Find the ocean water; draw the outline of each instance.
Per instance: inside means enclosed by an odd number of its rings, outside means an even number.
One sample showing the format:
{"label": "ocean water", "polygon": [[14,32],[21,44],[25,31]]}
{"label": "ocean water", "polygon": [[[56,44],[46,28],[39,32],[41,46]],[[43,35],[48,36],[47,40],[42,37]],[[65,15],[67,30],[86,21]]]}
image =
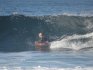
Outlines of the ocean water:
{"label": "ocean water", "polygon": [[[71,1],[65,0],[20,0],[14,0],[16,1],[10,0],[0,0],[0,70],[93,70],[93,0],[69,0]],[[44,32],[49,39],[50,46],[50,50],[48,51],[37,51],[35,48],[34,43],[36,40],[39,32]]]}
{"label": "ocean water", "polygon": [[0,0],[0,15],[9,15],[13,13],[16,14],[14,13],[29,15],[27,16],[32,15],[37,15],[35,16],[39,15],[37,16],[44,15],[49,15],[53,14],[51,15],[66,14],[73,14],[71,15],[75,14],[74,15],[76,14],[81,15],[85,15],[89,16],[89,15],[93,14],[93,0],[77,0],[79,1],[75,0],[69,0],[71,1],[65,0],[33,0],[35,1],[31,0],[19,0],[21,1],[17,0],[14,1],[10,0]]}
{"label": "ocean water", "polygon": [[93,50],[92,52],[93,48],[91,51],[85,51],[87,52],[83,51],[60,51],[62,52],[56,51],[48,52],[32,51],[25,52],[5,53],[0,53],[0,70],[92,70],[93,68],[93,54],[92,56]]}

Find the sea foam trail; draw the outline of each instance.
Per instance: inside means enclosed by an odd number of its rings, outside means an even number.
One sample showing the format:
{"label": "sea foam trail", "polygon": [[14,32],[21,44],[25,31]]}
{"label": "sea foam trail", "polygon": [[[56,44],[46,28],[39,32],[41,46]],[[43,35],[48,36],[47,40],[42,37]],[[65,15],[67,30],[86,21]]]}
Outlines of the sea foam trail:
{"label": "sea foam trail", "polygon": [[78,66],[73,68],[51,68],[38,66],[36,67],[10,67],[12,68],[6,67],[0,67],[0,70],[93,70],[93,67],[82,67]]}
{"label": "sea foam trail", "polygon": [[67,36],[60,40],[58,40],[51,42],[50,48],[52,49],[50,50],[62,50],[63,48],[67,49],[78,50],[82,49],[93,48],[93,31],[92,33],[88,33],[84,35],[77,35],[75,34],[71,36]]}

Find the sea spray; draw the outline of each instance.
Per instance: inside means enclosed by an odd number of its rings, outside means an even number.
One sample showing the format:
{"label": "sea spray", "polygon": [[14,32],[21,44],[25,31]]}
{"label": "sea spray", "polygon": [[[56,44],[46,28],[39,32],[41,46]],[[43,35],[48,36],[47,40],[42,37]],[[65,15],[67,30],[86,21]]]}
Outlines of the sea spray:
{"label": "sea spray", "polygon": [[76,34],[69,36],[67,36],[60,40],[58,40],[51,42],[50,48],[52,49],[50,50],[61,50],[66,49],[79,50],[84,49],[93,48],[93,32],[91,33],[90,33],[83,35],[76,35]]}

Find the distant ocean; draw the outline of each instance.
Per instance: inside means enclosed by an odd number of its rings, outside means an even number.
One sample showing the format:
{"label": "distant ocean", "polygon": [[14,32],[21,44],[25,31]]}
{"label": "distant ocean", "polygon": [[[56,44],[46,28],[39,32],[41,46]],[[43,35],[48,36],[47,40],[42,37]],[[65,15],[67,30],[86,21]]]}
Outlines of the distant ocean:
{"label": "distant ocean", "polygon": [[[0,0],[0,70],[93,70],[93,0]],[[49,39],[50,45],[50,51],[45,51],[47,52],[41,51],[36,51],[34,44],[34,42],[35,42],[39,32],[44,32]]]}

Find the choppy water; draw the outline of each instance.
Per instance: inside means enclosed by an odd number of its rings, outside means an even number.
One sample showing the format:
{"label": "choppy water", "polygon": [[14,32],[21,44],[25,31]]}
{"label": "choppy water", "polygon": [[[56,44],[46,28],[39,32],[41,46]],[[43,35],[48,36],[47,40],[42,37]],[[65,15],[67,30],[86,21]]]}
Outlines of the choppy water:
{"label": "choppy water", "polygon": [[0,70],[92,70],[93,68],[93,54],[92,56],[93,51],[62,51],[58,52],[58,51],[53,52],[55,51],[49,52],[44,52],[34,51],[31,51],[27,52],[23,52],[7,53],[0,53]]}

